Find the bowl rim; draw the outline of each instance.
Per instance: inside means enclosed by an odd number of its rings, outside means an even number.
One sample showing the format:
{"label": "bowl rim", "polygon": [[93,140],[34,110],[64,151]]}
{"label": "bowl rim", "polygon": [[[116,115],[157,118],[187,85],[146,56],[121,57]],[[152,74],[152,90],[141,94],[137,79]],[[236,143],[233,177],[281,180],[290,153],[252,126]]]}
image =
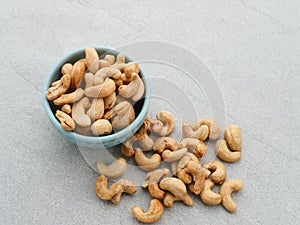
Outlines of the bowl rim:
{"label": "bowl rim", "polygon": [[43,87],[42,98],[44,107],[47,115],[50,120],[56,129],[60,131],[63,135],[69,139],[74,139],[78,142],[88,142],[93,144],[97,144],[111,141],[111,140],[120,139],[124,136],[130,132],[133,133],[134,128],[139,125],[140,121],[144,119],[147,114],[149,108],[150,102],[150,85],[148,80],[148,76],[143,68],[140,64],[140,71],[145,87],[144,103],[140,112],[133,122],[125,128],[113,134],[105,136],[87,136],[71,131],[67,131],[62,128],[59,122],[52,111],[48,100],[46,97],[46,92],[50,86],[51,82],[50,81],[53,75],[57,69],[61,67],[62,63],[67,63],[66,60],[71,58],[78,54],[84,52],[86,48],[95,48],[97,52],[102,51],[115,54],[121,53],[125,55],[127,61],[136,61],[133,57],[122,51],[122,52],[114,48],[105,46],[90,46],[88,47],[82,47],[74,50],[65,55],[58,60],[56,62],[51,68],[49,72],[48,72],[44,81]]}

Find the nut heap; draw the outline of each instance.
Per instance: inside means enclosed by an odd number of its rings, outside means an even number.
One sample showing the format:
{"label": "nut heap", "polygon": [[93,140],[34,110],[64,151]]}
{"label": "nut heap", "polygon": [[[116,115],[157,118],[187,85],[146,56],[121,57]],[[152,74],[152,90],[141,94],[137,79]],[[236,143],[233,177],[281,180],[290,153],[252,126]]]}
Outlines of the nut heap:
{"label": "nut heap", "polygon": [[[193,206],[193,200],[188,192],[198,196],[205,204],[213,206],[222,204],[224,208],[230,212],[235,212],[237,207],[235,202],[231,199],[231,192],[242,190],[243,184],[239,179],[231,179],[226,182],[226,168],[222,162],[215,160],[201,164],[200,161],[206,154],[207,149],[204,140],[215,140],[219,138],[221,133],[221,129],[217,123],[210,119],[202,119],[191,125],[185,121],[182,125],[182,130],[185,137],[179,142],[169,136],[174,129],[174,117],[169,111],[161,111],[156,114],[156,119],[148,117],[145,119],[143,124],[136,134],[124,142],[121,146],[122,153],[127,157],[133,157],[137,166],[148,172],[141,186],[148,189],[150,194],[153,198],[150,202],[150,207],[146,212],[141,208],[137,206],[132,207],[132,214],[139,221],[143,223],[152,223],[157,221],[161,218],[164,211],[164,207],[168,208],[172,207],[175,201],[180,201],[189,206]],[[98,196],[104,200],[110,200],[116,204],[120,202],[120,197],[123,192],[131,194],[135,193],[137,189],[136,184],[131,181],[122,179],[114,184],[108,189],[106,177],[115,178],[124,174],[126,170],[126,160],[122,158],[118,158],[110,165],[106,165],[99,161],[97,166],[101,176],[97,178],[95,190]],[[240,128],[236,125],[231,125],[226,127],[225,132],[225,140],[216,141],[216,146],[217,156],[222,160],[228,162],[234,162],[241,158],[234,155],[241,152],[241,133]],[[169,168],[159,168],[162,161],[170,163],[171,173]],[[221,185],[219,193],[212,191],[212,188],[216,185]],[[143,151],[153,151],[152,157],[147,157]],[[124,183],[127,185],[125,189]]]}
{"label": "nut heap", "polygon": [[55,115],[65,130],[72,131],[85,135],[101,135],[110,134],[114,128],[120,130],[132,123],[135,118],[135,113],[133,104],[142,98],[144,94],[144,84],[139,74],[140,70],[139,65],[135,62],[125,63],[125,56],[119,53],[116,58],[112,55],[105,55],[104,59],[99,59],[97,51],[93,48],[87,48],[85,51],[85,58],[80,59],[73,64],[67,63],[62,66],[61,71],[62,75],[60,79],[52,83],[46,94],[47,99],[52,102],[57,108]]}

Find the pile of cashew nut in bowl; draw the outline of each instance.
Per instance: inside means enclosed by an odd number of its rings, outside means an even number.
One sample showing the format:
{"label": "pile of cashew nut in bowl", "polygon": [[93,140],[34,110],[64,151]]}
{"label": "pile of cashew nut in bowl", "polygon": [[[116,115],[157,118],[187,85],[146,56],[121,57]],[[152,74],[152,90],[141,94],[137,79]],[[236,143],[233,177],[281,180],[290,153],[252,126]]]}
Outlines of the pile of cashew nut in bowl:
{"label": "pile of cashew nut in bowl", "polygon": [[[149,208],[145,210],[138,206],[132,206],[132,215],[141,223],[152,223],[157,221],[163,216],[164,208],[171,208],[177,201],[192,207],[194,201],[191,195],[199,196],[202,202],[210,206],[222,205],[230,213],[236,212],[237,206],[230,194],[235,191],[240,191],[243,187],[243,182],[235,178],[227,180],[226,166],[221,162],[233,163],[241,159],[242,141],[241,128],[237,125],[227,125],[224,131],[224,138],[221,138],[221,128],[215,121],[209,118],[200,118],[193,123],[185,121],[181,125],[183,137],[179,141],[170,136],[175,128],[175,118],[171,112],[161,109],[154,118],[146,117],[137,131],[120,145],[120,151],[123,155],[108,165],[100,160],[97,163],[97,168],[100,175],[96,180],[94,189],[96,194],[101,200],[109,201],[113,204],[120,204],[124,193],[134,195],[140,187],[148,190],[152,199],[149,204]],[[49,87],[45,97],[55,105],[55,115],[64,130],[88,136],[105,136],[126,128],[136,119],[134,104],[144,96],[145,86],[140,76],[140,67],[138,63],[132,62],[125,63],[125,56],[119,53],[117,57],[107,54],[101,59],[94,48],[86,48],[84,58],[77,60],[74,64],[68,63],[64,64],[61,69],[62,76]],[[122,176],[127,170],[127,161],[132,157],[139,168],[147,173],[142,183],[138,184],[130,179],[122,178],[110,184],[110,179],[116,179]],[[206,162],[201,162],[205,157],[208,150],[207,141],[215,142],[215,152],[218,159]],[[212,190],[215,185],[220,187],[219,193]]]}

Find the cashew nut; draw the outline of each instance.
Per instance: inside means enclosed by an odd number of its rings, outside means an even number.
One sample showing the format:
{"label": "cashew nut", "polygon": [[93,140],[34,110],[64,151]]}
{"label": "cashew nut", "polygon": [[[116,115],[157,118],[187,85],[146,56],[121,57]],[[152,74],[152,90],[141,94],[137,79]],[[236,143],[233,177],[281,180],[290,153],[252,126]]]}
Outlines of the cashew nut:
{"label": "cashew nut", "polygon": [[118,69],[110,67],[106,67],[101,69],[95,74],[94,79],[94,85],[98,85],[102,84],[105,80],[107,78],[119,79],[120,78],[122,74],[121,73]]}
{"label": "cashew nut", "polygon": [[127,167],[126,160],[122,158],[119,158],[114,161],[114,162],[109,165],[107,165],[100,161],[97,162],[97,168],[100,174],[101,174],[107,177],[111,178],[115,178],[120,176],[124,174],[126,170]]}
{"label": "cashew nut", "polygon": [[185,155],[186,155],[187,151],[187,148],[182,148],[180,149],[175,151],[171,151],[167,149],[163,151],[162,156],[163,160],[167,162],[172,162],[176,161],[180,159]]}
{"label": "cashew nut", "polygon": [[156,119],[150,119],[150,131],[155,133],[161,136],[168,136],[173,131],[174,127],[174,117],[170,112],[166,111],[161,111],[156,114]]}
{"label": "cashew nut", "polygon": [[118,129],[122,129],[132,123],[135,118],[135,112],[133,107],[129,102],[125,101],[120,103],[113,108],[112,125],[114,128]]}
{"label": "cashew nut", "polygon": [[225,140],[220,140],[216,142],[215,149],[217,156],[222,160],[228,162],[234,162],[238,161],[241,157],[242,156],[241,152],[238,151],[234,152],[230,151],[229,148],[228,148]]}
{"label": "cashew nut", "polygon": [[55,86],[49,88],[46,93],[46,98],[51,101],[57,98],[63,94],[69,89],[71,82],[71,75],[67,74],[63,76],[62,77],[58,82],[57,81]]}
{"label": "cashew nut", "polygon": [[167,208],[171,207],[174,201],[179,200],[183,201],[186,204],[190,206],[193,205],[193,201],[192,199],[187,193],[186,187],[184,183],[179,179],[171,177],[167,177],[162,180],[161,181],[159,184],[160,189],[167,191],[168,191],[173,195],[169,195],[167,192],[165,199],[164,197],[164,204]]}
{"label": "cashew nut", "polygon": [[139,143],[143,150],[151,150],[153,146],[153,141],[148,134],[148,132],[150,125],[150,121],[148,117],[144,120],[143,124],[140,129],[136,132],[135,136],[139,139]]}
{"label": "cashew nut", "polygon": [[140,168],[144,170],[151,171],[157,168],[160,164],[161,160],[161,156],[158,154],[153,154],[151,157],[151,158],[146,157],[143,152],[140,148],[136,148],[135,151],[134,158],[136,163]]}
{"label": "cashew nut", "polygon": [[85,51],[86,59],[86,63],[88,68],[90,72],[94,74],[98,71],[99,67],[99,57],[97,51],[93,48],[86,48]]}
{"label": "cashew nut", "polygon": [[104,114],[104,102],[103,98],[99,98],[97,99],[93,99],[93,100],[90,107],[87,112],[87,114],[91,119],[93,121],[97,120],[102,118]]}
{"label": "cashew nut", "polygon": [[133,216],[140,222],[145,223],[152,223],[157,221],[161,218],[164,211],[163,205],[162,205],[160,201],[156,199],[152,199],[150,203],[150,207],[149,207],[148,211],[144,212],[144,211],[141,207],[137,206],[134,206],[132,209]]}
{"label": "cashew nut", "polygon": [[108,55],[110,54],[106,55],[105,54],[104,60],[106,61],[111,65],[115,63],[115,57],[112,55]]}
{"label": "cashew nut", "polygon": [[94,79],[94,75],[91,73],[87,73],[84,75],[85,85],[85,89],[93,86],[94,84],[93,85]]}
{"label": "cashew nut", "polygon": [[126,65],[125,62],[125,55],[124,55],[121,53],[119,53],[116,58],[116,62],[112,65],[110,66],[117,69],[121,71],[122,72],[123,72]]}
{"label": "cashew nut", "polygon": [[206,147],[205,143],[197,139],[193,138],[186,138],[182,139],[179,145],[179,148],[183,148],[185,147],[196,156],[196,157],[201,158],[206,154]]}
{"label": "cashew nut", "polygon": [[74,121],[69,115],[62,111],[58,110],[57,110],[55,115],[58,119],[60,121],[61,125],[65,130],[69,130],[70,131],[75,129],[75,123]]}
{"label": "cashew nut", "polygon": [[84,95],[84,90],[80,88],[79,88],[72,92],[67,94],[63,94],[52,102],[56,105],[60,105],[69,104],[79,101]]}
{"label": "cashew nut", "polygon": [[158,153],[160,154],[161,153],[166,149],[168,149],[174,151],[178,149],[178,144],[176,140],[170,137],[163,137],[156,139],[153,145],[153,150]]}
{"label": "cashew nut", "polygon": [[90,102],[88,98],[86,96],[79,101],[73,104],[72,109],[72,117],[76,124],[82,127],[87,127],[91,125],[91,120],[89,116],[87,115],[85,111],[90,107]]}
{"label": "cashew nut", "polygon": [[137,93],[140,83],[139,81],[140,79],[139,75],[137,73],[133,73],[132,76],[132,81],[127,85],[123,85],[119,86],[118,91],[121,96],[125,98],[130,98],[134,96]]}
{"label": "cashew nut", "polygon": [[73,66],[73,68],[71,74],[71,84],[70,86],[71,90],[75,90],[80,84],[83,77],[86,69],[86,65],[84,61],[82,60],[78,60]]}
{"label": "cashew nut", "polygon": [[220,137],[221,130],[219,126],[216,122],[211,119],[207,118],[203,118],[205,119],[201,119],[198,121],[198,125],[201,127],[203,125],[205,125],[209,127],[209,139],[211,140],[215,140]]}
{"label": "cashew nut", "polygon": [[208,137],[209,133],[209,129],[207,125],[204,125],[198,126],[198,123],[194,125],[191,125],[187,122],[183,122],[182,127],[183,135],[188,138],[193,138],[198,139],[202,141],[205,141]]}
{"label": "cashew nut", "polygon": [[159,134],[162,129],[163,129],[164,125],[161,120],[149,118],[150,120],[150,125],[149,130],[154,133]]}
{"label": "cashew nut", "polygon": [[105,110],[109,110],[112,109],[115,104],[117,99],[116,97],[116,93],[114,91],[112,94],[104,98],[104,108]]}
{"label": "cashew nut", "polygon": [[165,192],[160,189],[158,183],[164,178],[169,176],[170,172],[167,168],[162,168],[164,169],[157,169],[148,173],[147,174],[145,179],[142,184],[143,189],[148,187],[148,190],[150,194],[153,198],[162,199],[164,198],[165,194]]}
{"label": "cashew nut", "polygon": [[110,122],[108,120],[104,119],[100,119],[96,121],[92,124],[91,129],[92,133],[95,135],[99,135],[110,134],[112,131],[112,126]]}
{"label": "cashew nut", "polygon": [[111,79],[106,79],[103,84],[98,85],[90,87],[85,89],[85,95],[88,97],[97,98],[101,98],[106,97],[110,95],[115,91],[116,87],[115,82]]}
{"label": "cashew nut", "polygon": [[137,74],[141,71],[140,70],[138,63],[134,62],[130,62],[125,66],[124,71],[125,75],[127,78],[131,76],[133,74],[131,73],[135,73]]}
{"label": "cashew nut", "polygon": [[211,171],[215,171],[211,174],[211,179],[214,183],[221,184],[225,181],[226,177],[226,170],[225,166],[221,162],[214,160],[215,161],[208,162],[204,164],[203,163],[203,167]]}
{"label": "cashew nut", "polygon": [[103,175],[102,175],[98,177],[95,184],[95,192],[100,199],[105,200],[110,200],[117,194],[121,192],[123,188],[121,184],[117,183],[112,184],[111,187],[108,188],[108,179]]}
{"label": "cashew nut", "polygon": [[208,205],[217,205],[221,203],[221,195],[216,193],[211,190],[214,186],[214,182],[209,179],[206,179],[204,183],[204,185],[203,189],[200,194],[200,196],[203,202]]}
{"label": "cashew nut", "polygon": [[62,75],[69,74],[71,74],[73,66],[72,64],[68,63],[67,63],[63,65],[61,69],[61,71]]}
{"label": "cashew nut", "polygon": [[133,144],[139,139],[135,136],[133,136],[131,137],[121,144],[121,150],[122,154],[128,157],[130,157],[134,155],[134,153]]}
{"label": "cashew nut", "polygon": [[139,80],[138,78],[139,84],[140,82],[139,87],[136,93],[132,98],[132,101],[136,102],[140,100],[143,96],[145,91],[145,88],[143,80],[140,78]]}
{"label": "cashew nut", "polygon": [[61,111],[62,111],[68,114],[72,114],[71,113],[72,110],[70,105],[69,104],[65,104],[61,107]]}
{"label": "cashew nut", "polygon": [[119,204],[121,200],[121,197],[122,193],[126,193],[132,195],[137,192],[137,186],[133,181],[126,179],[120,179],[117,183],[121,184],[122,186],[122,190],[114,196],[112,197],[111,202],[114,204]]}
{"label": "cashew nut", "polygon": [[230,125],[225,128],[225,130],[224,135],[227,142],[231,150],[236,151],[241,151],[242,147],[242,143],[241,130],[239,126],[235,125]]}
{"label": "cashew nut", "polygon": [[243,184],[240,180],[236,179],[231,179],[224,183],[223,183],[220,189],[220,193],[222,200],[222,204],[226,210],[227,210],[230,212],[235,212],[237,207],[236,203],[232,200],[231,195],[232,192],[235,191],[239,191],[243,188]]}

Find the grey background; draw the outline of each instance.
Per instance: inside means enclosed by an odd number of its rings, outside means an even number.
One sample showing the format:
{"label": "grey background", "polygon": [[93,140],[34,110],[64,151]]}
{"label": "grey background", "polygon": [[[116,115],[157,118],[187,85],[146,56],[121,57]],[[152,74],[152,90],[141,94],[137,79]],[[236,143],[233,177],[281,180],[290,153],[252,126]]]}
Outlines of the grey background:
{"label": "grey background", "polygon": [[[228,171],[228,178],[236,177],[244,181],[244,189],[233,196],[239,207],[236,213],[230,214],[220,206],[208,207],[197,197],[192,208],[179,203],[174,204],[173,208],[166,210],[159,224],[293,224],[300,219],[299,162],[300,94],[299,90],[300,22],[300,2],[296,0],[285,1],[281,0],[265,1],[228,0],[224,1],[211,0],[203,1],[90,1],[86,0],[68,1],[28,1],[2,0],[0,5],[0,48],[1,75],[0,90],[1,97],[0,160],[0,224],[133,224],[137,223],[131,214],[131,207],[137,204],[147,209],[150,198],[148,193],[141,189],[133,196],[123,196],[121,204],[116,206],[98,199],[93,190],[97,175],[83,159],[78,148],[61,138],[51,125],[43,109],[41,92],[44,79],[51,67],[60,57],[77,48],[85,46],[98,45],[118,47],[145,40],[163,41],[183,47],[195,54],[207,65],[217,81],[224,99],[225,111],[225,124],[238,123],[242,128],[244,145],[243,150],[243,158],[235,164],[226,164]],[[183,87],[203,116],[207,116],[214,108],[209,107],[202,92],[189,87],[186,76],[174,68],[156,64],[146,64],[145,68],[150,76],[172,80]],[[153,101],[150,113],[153,117],[156,109],[166,105],[159,101]],[[206,160],[213,158],[213,144],[210,144]],[[175,104],[180,104],[182,100],[179,95]],[[157,83],[153,85],[155,95],[159,89],[154,87]],[[170,97],[175,92],[171,88]],[[177,123],[176,130],[181,126]],[[161,92],[167,94],[168,90]]]}

